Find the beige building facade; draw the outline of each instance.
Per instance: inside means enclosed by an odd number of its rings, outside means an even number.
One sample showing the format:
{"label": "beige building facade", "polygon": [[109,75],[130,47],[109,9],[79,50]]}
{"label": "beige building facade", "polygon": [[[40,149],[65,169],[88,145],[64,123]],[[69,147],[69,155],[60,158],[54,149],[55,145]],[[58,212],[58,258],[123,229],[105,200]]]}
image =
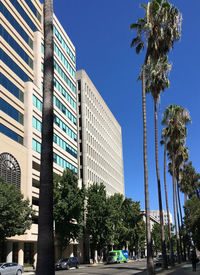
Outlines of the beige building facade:
{"label": "beige building facade", "polygon": [[124,182],[123,163],[122,140],[122,136],[121,127],[113,115],[98,91],[87,74],[84,70],[81,70],[76,73],[78,100],[78,111],[79,157],[79,178],[81,183],[87,188],[94,183],[102,183],[106,186],[107,195],[112,195],[115,193],[119,193],[124,195]]}
{"label": "beige building facade", "polygon": [[[20,264],[32,264],[36,262],[37,250],[36,246],[38,227],[38,207],[41,145],[43,73],[43,56],[44,52],[43,41],[43,34],[42,19],[43,7],[39,0],[26,0],[22,1],[14,0],[10,1],[6,0],[2,0],[0,4],[1,15],[0,40],[0,108],[0,175],[7,181],[15,184],[21,191],[27,200],[28,198],[36,211],[31,228],[24,235],[11,237],[7,242],[6,260],[18,262]],[[53,157],[54,161],[54,172],[58,174],[62,173],[64,169],[68,168],[78,173],[77,146],[77,101],[75,73],[76,69],[75,48],[65,31],[54,15],[54,153]],[[79,253],[78,249],[76,244],[72,244],[69,248],[66,255],[68,256]]]}
{"label": "beige building facade", "polygon": [[[160,222],[160,211],[158,210],[151,210],[150,213],[151,217],[152,216]],[[167,211],[163,210],[163,215],[164,225],[168,224],[168,222]],[[172,221],[172,215],[169,211],[169,216],[171,226],[173,224]]]}

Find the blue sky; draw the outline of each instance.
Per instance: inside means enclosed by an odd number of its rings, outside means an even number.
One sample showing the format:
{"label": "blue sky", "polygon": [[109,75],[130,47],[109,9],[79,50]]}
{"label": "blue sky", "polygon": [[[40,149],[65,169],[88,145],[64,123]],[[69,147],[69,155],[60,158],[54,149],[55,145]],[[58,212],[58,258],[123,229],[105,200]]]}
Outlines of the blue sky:
{"label": "blue sky", "polygon": [[[54,0],[54,11],[76,48],[77,65],[77,69],[85,69],[87,73],[102,96],[121,126],[123,135],[123,145],[125,192],[126,196],[141,202],[141,208],[144,209],[144,186],[142,144],[143,144],[142,127],[141,83],[136,81],[144,58],[144,54],[136,55],[135,50],[130,48],[131,39],[135,37],[135,33],[129,30],[130,24],[134,22],[140,17],[144,17],[144,10],[140,7],[140,3],[147,3],[147,1],[131,0]],[[164,110],[169,104],[177,104],[188,109],[191,115],[192,123],[188,128],[187,146],[189,147],[190,155],[190,159],[198,172],[200,172],[199,161],[200,155],[199,136],[200,132],[199,128],[200,110],[199,105],[200,101],[199,84],[199,66],[200,61],[199,46],[200,42],[199,29],[199,20],[200,0],[194,0],[192,1],[172,1],[179,9],[183,14],[182,36],[181,41],[176,43],[174,49],[169,55],[169,59],[172,63],[172,70],[170,74],[170,86],[161,97],[160,107],[158,115],[158,133],[159,139],[161,134],[161,128],[160,124]],[[149,94],[147,100],[148,168],[150,199],[150,209],[158,209],[157,188],[156,173],[155,169],[153,100]],[[163,208],[165,209],[164,191],[163,184],[163,148],[159,146],[159,153],[161,180],[163,197]],[[168,185],[170,210],[172,214],[172,181],[170,176],[167,177]]]}

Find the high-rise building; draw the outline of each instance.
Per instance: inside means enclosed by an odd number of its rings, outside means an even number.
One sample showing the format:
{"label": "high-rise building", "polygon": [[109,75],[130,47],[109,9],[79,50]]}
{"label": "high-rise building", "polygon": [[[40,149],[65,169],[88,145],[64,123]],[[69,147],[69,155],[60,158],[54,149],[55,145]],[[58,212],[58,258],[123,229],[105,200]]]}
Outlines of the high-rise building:
{"label": "high-rise building", "polygon": [[76,73],[78,99],[79,145],[79,176],[80,180],[87,188],[94,183],[103,183],[106,187],[107,194],[112,195],[115,193],[120,193],[124,195],[124,181],[123,164],[122,141],[121,127],[113,115],[98,91],[84,70],[81,70]]}
{"label": "high-rise building", "polygon": [[[151,217],[152,216],[160,222],[160,211],[158,210],[151,210],[150,213]],[[167,211],[164,211],[163,209],[163,215],[164,225],[168,224],[168,222]],[[172,224],[172,215],[169,211],[169,214],[170,224]]]}
{"label": "high-rise building", "polygon": [[[15,236],[7,240],[7,261],[13,261],[23,264],[32,264],[34,257],[36,260],[36,253],[37,249],[36,245],[38,229],[38,208],[39,186],[41,139],[42,96],[43,70],[43,27],[42,23],[43,19],[43,7],[39,0],[2,0],[0,3],[1,21],[0,30],[0,103],[0,175],[8,182],[15,184],[21,191],[26,199],[28,198],[36,211],[31,228],[23,235],[19,236]],[[56,17],[54,16],[54,120],[54,173],[61,174],[66,167],[78,173],[77,146],[77,102],[75,73],[76,69],[75,48]],[[73,252],[73,246],[69,248]]]}

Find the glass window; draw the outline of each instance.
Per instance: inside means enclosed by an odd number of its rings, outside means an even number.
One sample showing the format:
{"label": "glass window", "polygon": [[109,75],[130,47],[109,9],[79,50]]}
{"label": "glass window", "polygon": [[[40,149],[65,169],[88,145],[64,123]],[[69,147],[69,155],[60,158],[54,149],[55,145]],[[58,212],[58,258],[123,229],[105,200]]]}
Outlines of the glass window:
{"label": "glass window", "polygon": [[14,119],[23,125],[24,123],[24,115],[17,110],[7,102],[1,98],[0,99],[0,110],[1,110]]}
{"label": "glass window", "polygon": [[33,42],[32,40],[24,30],[21,26],[12,15],[2,3],[1,1],[0,3],[0,10],[5,17],[11,24],[16,30],[19,34],[31,48],[32,50],[33,48]]}
{"label": "glass window", "polygon": [[10,138],[23,145],[23,137],[22,137],[10,129],[4,125],[0,123],[0,132],[1,132]]}
{"label": "glass window", "polygon": [[24,102],[24,93],[17,87],[8,79],[2,74],[0,72],[0,84],[16,97],[21,101]]}

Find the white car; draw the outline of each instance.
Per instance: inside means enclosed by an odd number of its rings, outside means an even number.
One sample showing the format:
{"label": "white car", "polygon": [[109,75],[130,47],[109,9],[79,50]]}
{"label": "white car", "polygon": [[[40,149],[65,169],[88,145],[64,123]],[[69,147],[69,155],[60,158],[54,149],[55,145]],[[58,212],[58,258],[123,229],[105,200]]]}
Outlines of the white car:
{"label": "white car", "polygon": [[0,275],[21,275],[24,271],[23,266],[16,264],[18,263],[14,263],[10,262],[11,263],[6,262],[8,263],[0,263]]}

